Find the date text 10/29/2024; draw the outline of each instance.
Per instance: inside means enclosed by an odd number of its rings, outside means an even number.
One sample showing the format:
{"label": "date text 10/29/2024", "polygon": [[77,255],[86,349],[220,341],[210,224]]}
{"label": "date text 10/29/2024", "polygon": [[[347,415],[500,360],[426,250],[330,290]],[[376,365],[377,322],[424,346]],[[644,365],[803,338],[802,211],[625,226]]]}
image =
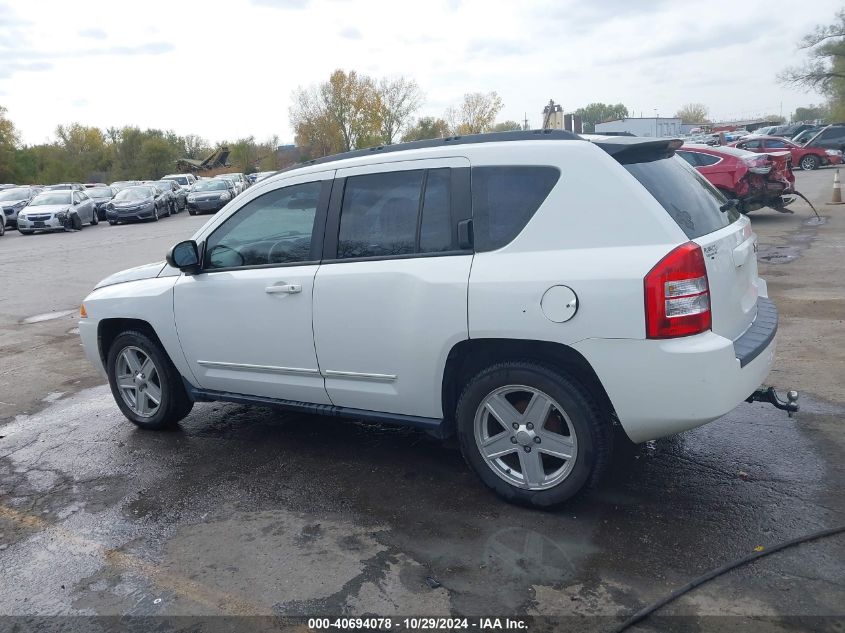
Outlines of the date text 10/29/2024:
{"label": "date text 10/29/2024", "polygon": [[388,631],[393,630],[448,631],[461,630],[494,631],[500,630],[523,631],[528,631],[528,620],[519,618],[479,617],[470,618],[454,617],[404,617],[396,618],[364,617],[339,617],[337,618],[309,618],[307,624],[308,628],[315,631],[340,630],[375,630]]}

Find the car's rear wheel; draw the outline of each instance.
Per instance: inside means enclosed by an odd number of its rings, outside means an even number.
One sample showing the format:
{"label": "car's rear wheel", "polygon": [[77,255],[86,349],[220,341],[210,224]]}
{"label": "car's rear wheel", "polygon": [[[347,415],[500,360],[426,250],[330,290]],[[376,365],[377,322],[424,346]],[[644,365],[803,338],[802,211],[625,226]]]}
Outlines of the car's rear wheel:
{"label": "car's rear wheel", "polygon": [[193,406],[178,372],[158,343],[142,332],[132,330],[119,335],[110,346],[107,361],[107,369],[109,382],[114,399],[126,418],[141,428],[156,430],[171,426],[186,416]]}
{"label": "car's rear wheel", "polygon": [[811,154],[803,156],[800,162],[800,165],[803,170],[811,171],[817,169],[820,165],[820,161],[818,157]]}
{"label": "car's rear wheel", "polygon": [[551,508],[569,500],[586,487],[598,482],[607,464],[612,443],[611,424],[602,418],[600,410],[588,390],[553,366],[527,361],[500,363],[483,370],[468,382],[459,400],[456,413],[458,439],[465,459],[486,485],[507,501],[538,508]]}

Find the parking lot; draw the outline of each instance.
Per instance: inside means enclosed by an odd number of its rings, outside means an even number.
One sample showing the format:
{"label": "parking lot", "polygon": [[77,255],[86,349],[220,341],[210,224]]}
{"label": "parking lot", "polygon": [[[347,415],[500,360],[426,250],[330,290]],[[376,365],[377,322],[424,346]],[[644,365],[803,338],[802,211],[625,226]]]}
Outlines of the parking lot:
{"label": "parking lot", "polygon": [[[783,540],[844,522],[845,381],[845,280],[845,206],[829,206],[832,169],[796,173],[796,187],[816,204],[824,222],[814,222],[808,205],[796,201],[793,215],[763,209],[750,215],[760,239],[759,265],[781,314],[777,359],[769,384],[801,391],[801,412],[794,419],[766,404],[744,404],[720,420],[684,434],[638,446],[617,445],[610,476],[596,491],[550,514],[508,506],[481,486],[456,450],[417,432],[231,404],[198,404],[176,432],[140,432],[119,413],[108,388],[84,358],[74,322],[80,302],[99,279],[118,270],[161,259],[172,244],[189,236],[208,219],[181,214],[153,223],[88,227],[78,232],[23,236],[12,230],[0,240],[4,292],[0,296],[0,554],[0,613],[12,615],[123,615],[506,614],[571,616],[580,631],[606,631],[626,616],[712,568]],[[734,621],[753,631],[836,630],[845,614],[845,540],[840,536],[795,547],[733,571],[686,595],[640,626],[640,631],[670,626],[665,616],[696,616],[699,629],[725,630]]]}

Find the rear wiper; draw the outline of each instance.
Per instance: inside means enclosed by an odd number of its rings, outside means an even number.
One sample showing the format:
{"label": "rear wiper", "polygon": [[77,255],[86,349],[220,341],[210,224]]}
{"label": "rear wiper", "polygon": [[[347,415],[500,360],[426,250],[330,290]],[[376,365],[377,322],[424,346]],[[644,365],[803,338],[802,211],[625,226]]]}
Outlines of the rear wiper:
{"label": "rear wiper", "polygon": [[738,208],[740,200],[733,198],[728,198],[726,203],[720,206],[719,209],[722,213],[726,212],[732,208]]}

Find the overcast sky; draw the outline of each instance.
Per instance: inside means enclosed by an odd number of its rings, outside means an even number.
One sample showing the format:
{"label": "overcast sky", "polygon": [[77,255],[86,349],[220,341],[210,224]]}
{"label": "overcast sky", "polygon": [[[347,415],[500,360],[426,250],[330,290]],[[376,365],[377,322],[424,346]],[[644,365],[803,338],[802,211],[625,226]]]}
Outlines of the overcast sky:
{"label": "overcast sky", "polygon": [[704,102],[715,119],[781,113],[787,116],[797,107],[822,100],[818,95],[784,88],[775,81],[776,72],[800,59],[795,42],[817,24],[831,23],[841,3],[833,0],[805,0],[799,4],[761,0],[690,2],[651,0],[550,0],[521,2],[490,0],[228,0],[221,2],[183,0],[124,2],[109,0],[0,0],[0,105],[5,105],[27,144],[52,140],[56,124],[74,122],[103,127],[132,125],[172,130],[179,134],[195,133],[213,141],[254,135],[260,141],[277,133],[283,142],[293,141],[288,112],[292,89],[324,80],[337,67],[381,77],[401,74],[416,80],[427,95],[420,115],[440,115],[466,92],[496,90],[506,105],[499,118],[521,121],[526,113],[533,128],[539,125],[541,108],[552,98],[569,112],[592,101],[622,102],[635,114],[670,116],[686,102]]}

